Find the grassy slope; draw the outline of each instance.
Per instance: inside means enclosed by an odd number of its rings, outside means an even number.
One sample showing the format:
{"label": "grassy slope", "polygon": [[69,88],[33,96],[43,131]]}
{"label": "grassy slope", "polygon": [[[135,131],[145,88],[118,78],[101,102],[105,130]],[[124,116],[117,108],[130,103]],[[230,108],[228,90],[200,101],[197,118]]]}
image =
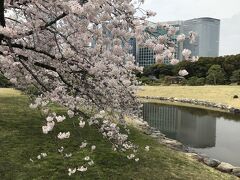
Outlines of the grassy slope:
{"label": "grassy slope", "polygon": [[240,98],[240,86],[144,86],[142,91],[139,91],[138,95],[141,96],[155,96],[168,97],[187,98],[203,100],[207,100],[213,102],[226,104],[231,105],[231,106],[240,108],[240,100],[238,99],[233,99],[233,95],[238,95]]}
{"label": "grassy slope", "polygon": [[[138,163],[127,160],[124,155],[110,150],[111,146],[100,137],[96,131],[87,127],[80,131],[80,135],[78,129],[71,132],[74,137],[57,145],[53,137],[56,136],[55,132],[51,135],[43,135],[41,132],[41,125],[42,117],[38,111],[34,111],[29,109],[27,104],[28,100],[25,96],[21,96],[20,93],[13,90],[8,90],[0,89],[0,179],[91,179],[155,179],[153,180],[162,179],[235,179],[235,177],[221,173],[194,161],[187,159],[184,154],[170,150],[158,144],[157,142],[133,129],[131,137],[136,143],[142,147],[149,144],[151,147],[151,152],[144,152],[142,148],[139,154],[140,160]],[[86,139],[97,146],[97,151],[89,156],[95,160],[95,165],[85,173],[81,175],[78,173],[72,177],[67,176],[66,169],[72,164],[80,165],[84,162],[82,160],[87,154],[87,152],[78,148],[81,141]],[[67,152],[72,152],[73,156],[69,159],[64,159],[56,152],[56,148],[68,144]],[[63,131],[72,126],[72,120],[67,120],[56,128]],[[36,156],[42,152],[48,152],[47,158],[43,160],[37,161]],[[29,157],[34,158],[34,163],[30,162]]]}

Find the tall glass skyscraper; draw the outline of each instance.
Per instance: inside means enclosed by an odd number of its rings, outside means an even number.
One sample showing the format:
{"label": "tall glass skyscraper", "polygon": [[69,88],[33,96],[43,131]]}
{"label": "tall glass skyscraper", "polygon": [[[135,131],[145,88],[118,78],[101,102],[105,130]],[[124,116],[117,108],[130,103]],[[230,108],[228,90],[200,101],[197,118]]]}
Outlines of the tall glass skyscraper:
{"label": "tall glass skyscraper", "polygon": [[200,18],[188,20],[183,22],[183,28],[182,26],[183,33],[187,34],[189,31],[193,31],[197,33],[198,34],[196,43],[192,44],[191,45],[188,41],[184,42],[184,43],[183,47],[192,51],[192,55],[196,56],[205,57],[215,57],[219,56],[219,49],[220,29],[220,20],[218,19],[209,18],[205,17],[207,18]]}

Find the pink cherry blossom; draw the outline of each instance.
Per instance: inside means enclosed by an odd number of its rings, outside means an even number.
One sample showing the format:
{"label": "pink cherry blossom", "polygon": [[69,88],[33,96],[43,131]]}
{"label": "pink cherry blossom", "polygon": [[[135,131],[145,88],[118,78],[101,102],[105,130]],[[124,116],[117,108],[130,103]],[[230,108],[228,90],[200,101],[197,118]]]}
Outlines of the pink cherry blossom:
{"label": "pink cherry blossom", "polygon": [[179,63],[180,61],[176,59],[173,59],[169,62],[173,65],[175,65]]}
{"label": "pink cherry blossom", "polygon": [[[75,125],[75,117],[85,117],[79,120],[79,125],[82,129],[86,123],[99,130],[101,136],[109,141],[113,150],[125,152],[129,152],[129,158],[138,161],[134,153],[138,147],[128,140],[129,129],[125,125],[122,132],[117,124],[125,124],[124,116],[139,116],[141,102],[136,96],[139,83],[134,72],[142,72],[143,68],[137,66],[135,57],[129,53],[131,49],[129,42],[131,38],[136,38],[137,44],[142,47],[151,49],[156,55],[156,63],[161,63],[166,59],[175,64],[177,61],[174,56],[176,44],[172,41],[179,29],[170,25],[158,23],[155,27],[150,24],[147,18],[156,15],[153,11],[146,11],[140,8],[143,1],[119,0],[89,0],[85,2],[76,0],[23,1],[17,1],[16,5],[11,5],[14,0],[5,2],[3,9],[8,12],[4,14],[6,23],[0,24],[0,72],[16,86],[24,91],[30,86],[34,86],[38,93],[34,97],[29,108],[39,108],[43,112],[42,133],[48,134],[68,117],[73,123],[73,129]],[[56,104],[67,110],[67,116],[59,115],[50,108],[52,104]],[[64,129],[56,136],[60,140],[70,138],[71,129]],[[78,171],[83,172],[88,168],[84,166],[67,169],[70,176]],[[89,143],[85,141],[80,144],[80,150],[85,148],[93,153],[97,146],[86,148]],[[167,34],[155,37],[152,33],[161,27]],[[191,60],[191,51],[184,50],[183,55],[186,60]],[[192,42],[197,38],[196,34],[192,31],[187,38]],[[177,39],[182,42],[185,38],[182,34]],[[64,148],[57,149],[62,154]],[[91,160],[89,166],[94,165]]]}
{"label": "pink cherry blossom", "polygon": [[70,132],[60,132],[57,137],[61,140],[66,139],[68,139],[70,136]]}
{"label": "pink cherry blossom", "polygon": [[186,37],[184,34],[181,34],[177,36],[177,40],[178,42],[182,42],[185,41]]}
{"label": "pink cherry blossom", "polygon": [[180,70],[178,74],[181,76],[186,76],[190,73],[186,72],[188,71],[184,69],[185,70]]}
{"label": "pink cherry blossom", "polygon": [[192,52],[190,50],[186,49],[184,49],[182,53],[182,54],[185,59],[186,60],[190,60],[190,56]]}

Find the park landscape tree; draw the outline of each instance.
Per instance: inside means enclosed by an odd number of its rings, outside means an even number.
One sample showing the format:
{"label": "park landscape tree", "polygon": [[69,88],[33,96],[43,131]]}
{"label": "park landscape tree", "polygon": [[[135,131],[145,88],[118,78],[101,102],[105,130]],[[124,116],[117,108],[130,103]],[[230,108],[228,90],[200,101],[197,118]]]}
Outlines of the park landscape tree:
{"label": "park landscape tree", "polygon": [[234,72],[233,70],[232,77],[231,75],[230,79],[232,83],[236,83],[240,84],[240,70],[235,70]]}
{"label": "park landscape tree", "polygon": [[[133,143],[128,140],[128,130],[123,117],[130,116],[137,117],[139,110],[139,103],[135,95],[138,84],[134,71],[142,71],[140,67],[136,66],[134,57],[129,52],[128,40],[134,36],[142,46],[154,49],[157,59],[161,60],[166,57],[174,62],[178,62],[174,57],[174,43],[171,37],[178,31],[173,26],[158,24],[158,27],[163,28],[168,32],[167,35],[145,40],[148,35],[145,31],[147,24],[147,18],[156,14],[154,12],[141,10],[142,1],[122,0],[91,0],[87,1],[69,0],[39,0],[35,1],[27,0],[5,0],[0,3],[0,72],[15,86],[24,90],[33,85],[41,94],[35,97],[30,106],[32,108],[39,108],[45,116],[42,126],[43,134],[50,134],[57,125],[67,118],[52,111],[49,107],[52,103],[58,104],[67,109],[67,115],[70,119],[75,117],[79,118],[79,129],[84,128],[86,123],[95,128],[99,129],[100,134],[112,144],[114,150],[125,151],[128,159],[139,160],[135,155],[137,148]],[[68,129],[63,132],[58,132],[57,138],[62,141],[72,137]],[[70,175],[77,171],[84,172],[88,168],[80,165],[68,169]],[[191,32],[189,36],[182,35],[177,40],[182,41],[187,39],[191,41],[196,38]],[[189,51],[185,50],[184,55],[187,60],[191,60]],[[118,122],[125,127],[123,132],[119,127]],[[142,16],[136,16],[137,11],[141,12]],[[81,147],[86,147],[86,142],[82,142]],[[62,151],[65,147],[59,147],[58,152]],[[39,158],[47,155],[43,152]],[[185,76],[188,73],[183,70]]]}
{"label": "park landscape tree", "polygon": [[219,84],[223,84],[225,80],[225,73],[223,69],[222,69],[220,65],[213,65],[209,68],[208,73],[208,77],[207,75],[206,79],[209,84],[213,84],[215,85]]}

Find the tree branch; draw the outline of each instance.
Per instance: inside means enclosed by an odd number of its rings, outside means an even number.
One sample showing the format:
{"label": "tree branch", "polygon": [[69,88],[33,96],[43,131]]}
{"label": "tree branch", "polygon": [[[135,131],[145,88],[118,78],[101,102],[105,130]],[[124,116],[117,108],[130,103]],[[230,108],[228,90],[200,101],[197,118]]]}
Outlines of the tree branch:
{"label": "tree branch", "polygon": [[[0,3],[0,25],[3,27],[5,27],[6,23],[5,21],[4,10],[4,0],[1,0]],[[0,34],[0,44],[1,44],[4,37],[4,36]]]}
{"label": "tree branch", "polygon": [[[54,24],[61,19],[67,16],[67,14],[66,13],[62,13],[62,14],[58,16],[53,20],[49,22],[42,26],[40,26],[40,30],[44,30],[48,27]],[[34,34],[34,31],[32,30],[29,31],[23,34],[24,35],[28,36]]]}

